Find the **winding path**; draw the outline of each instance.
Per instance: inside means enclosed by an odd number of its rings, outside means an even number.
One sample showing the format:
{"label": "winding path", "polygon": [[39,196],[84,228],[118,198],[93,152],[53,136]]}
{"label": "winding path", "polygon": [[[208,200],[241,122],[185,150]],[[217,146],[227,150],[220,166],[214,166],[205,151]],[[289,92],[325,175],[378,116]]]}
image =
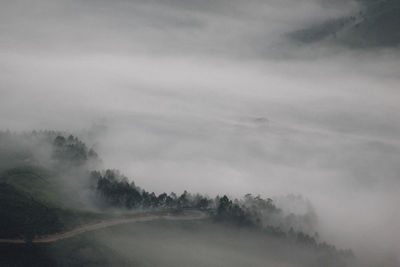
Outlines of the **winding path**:
{"label": "winding path", "polygon": [[[94,223],[86,224],[65,232],[59,233],[43,236],[37,237],[32,240],[32,243],[49,243],[64,239],[70,238],[83,233],[100,229],[115,225],[124,224],[124,223],[141,222],[151,221],[163,219],[168,220],[177,220],[181,221],[186,220],[192,220],[190,221],[207,219],[209,217],[206,213],[198,211],[188,211],[181,215],[137,215],[133,217],[117,218],[110,219],[104,220]],[[0,243],[6,243],[19,244],[26,243],[25,239],[0,239]]]}

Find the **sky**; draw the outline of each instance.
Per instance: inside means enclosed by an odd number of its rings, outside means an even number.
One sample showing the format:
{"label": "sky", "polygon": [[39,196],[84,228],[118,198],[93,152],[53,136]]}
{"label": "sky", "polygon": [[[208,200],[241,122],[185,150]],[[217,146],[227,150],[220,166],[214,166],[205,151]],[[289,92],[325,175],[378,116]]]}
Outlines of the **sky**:
{"label": "sky", "polygon": [[286,36],[291,32],[357,12],[359,5],[356,1],[296,0],[215,0],[149,0],[82,1],[70,0],[3,0],[0,4],[0,126],[2,130],[20,131],[38,129],[53,129],[76,133],[86,137],[88,143],[95,146],[107,168],[118,168],[142,187],[155,192],[187,190],[211,195],[226,194],[236,198],[250,192],[266,197],[299,194],[310,200],[318,213],[322,235],[340,246],[356,247],[356,252],[367,254],[375,253],[393,256],[399,249],[400,237],[395,225],[399,220],[400,158],[399,51],[395,48],[354,49],[330,43],[303,45],[292,43]]}

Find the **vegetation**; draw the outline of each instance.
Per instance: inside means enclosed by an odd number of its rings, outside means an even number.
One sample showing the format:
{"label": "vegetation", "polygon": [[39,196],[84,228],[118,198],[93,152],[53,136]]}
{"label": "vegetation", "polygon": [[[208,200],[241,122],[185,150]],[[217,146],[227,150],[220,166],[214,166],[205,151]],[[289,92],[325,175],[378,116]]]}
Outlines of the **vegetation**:
{"label": "vegetation", "polygon": [[157,196],[154,192],[150,193],[136,186],[133,182],[129,183],[127,178],[119,173],[117,170],[107,170],[102,173],[98,171],[93,171],[91,174],[91,179],[96,191],[97,195],[102,203],[109,206],[131,209],[136,208],[155,208],[180,209],[188,208],[203,209],[208,209],[212,201],[198,194],[194,196],[185,191],[179,197],[174,193],[169,194],[163,193]]}
{"label": "vegetation", "polygon": [[252,228],[262,232],[267,235],[279,238],[291,239],[297,242],[297,243],[344,256],[352,256],[351,250],[338,250],[333,246],[323,243],[318,243],[316,236],[312,236],[300,231],[296,231],[292,228],[286,232],[281,227],[273,225],[265,225],[263,222],[266,216],[275,216],[282,212],[274,204],[272,199],[265,200],[258,196],[254,197],[250,194],[246,195],[243,201],[236,200],[232,201],[226,195],[212,199],[199,195],[193,196],[186,191],[178,197],[173,192],[169,195],[163,193],[157,196],[155,193],[149,193],[136,186],[133,182],[129,183],[127,178],[115,170],[107,170],[103,173],[96,171],[91,173],[91,178],[94,183],[98,195],[101,201],[107,205],[117,207],[129,209],[146,208],[152,208],[173,209],[177,210],[186,209],[198,209],[205,210],[210,212],[214,221],[218,223],[223,223],[236,226]]}
{"label": "vegetation", "polygon": [[16,190],[12,186],[2,183],[0,186],[0,236],[9,238],[12,237],[23,237],[30,240],[36,235],[43,235],[60,231],[63,229],[63,225],[58,216],[58,213],[56,209],[50,208],[39,202],[33,198]]}
{"label": "vegetation", "polygon": [[[248,194],[241,200],[232,200],[226,195],[212,199],[199,194],[191,194],[185,191],[180,195],[163,193],[158,195],[149,192],[137,186],[117,170],[90,171],[92,161],[98,161],[97,153],[92,149],[88,149],[85,143],[70,134],[67,138],[61,133],[45,131],[25,134],[0,133],[0,159],[6,158],[5,154],[11,155],[12,160],[2,162],[0,177],[0,238],[24,238],[28,243],[37,236],[60,232],[91,221],[112,216],[109,212],[111,208],[123,211],[136,210],[148,210],[181,211],[185,209],[194,209],[209,213],[213,222],[221,226],[238,227],[261,233],[267,237],[283,240],[339,257],[347,257],[352,255],[352,251],[343,251],[318,240],[317,234],[312,236],[291,224],[295,215],[286,216],[274,203],[272,199],[266,199]],[[30,246],[21,247],[28,252],[27,256],[40,254],[38,258],[45,254],[38,246]],[[102,259],[96,254],[96,261],[91,264],[107,266],[108,259]],[[42,258],[46,264],[65,264],[50,259]],[[83,203],[76,196],[84,192],[86,197]],[[90,256],[89,261],[94,259]]]}
{"label": "vegetation", "polygon": [[66,204],[61,204],[62,197],[60,193],[57,199],[57,190],[45,180],[49,179],[33,168],[22,168],[20,169],[12,169],[6,172],[1,176],[0,183],[0,237],[5,238],[23,238],[30,240],[36,236],[50,234],[66,230],[85,223],[105,217],[105,215],[94,212],[69,208]]}
{"label": "vegetation", "polygon": [[92,149],[88,149],[85,144],[76,137],[69,135],[67,139],[61,135],[57,135],[53,142],[53,157],[58,160],[64,163],[68,163],[72,165],[81,165],[86,163],[90,159],[96,160],[98,157],[97,153]]}
{"label": "vegetation", "polygon": [[[18,134],[7,132],[0,132],[0,159],[8,159],[1,162],[0,175],[0,238],[23,238],[29,241],[36,236],[44,235],[63,231],[106,216],[97,212],[83,209],[81,204],[72,196],[77,194],[76,187],[72,187],[62,175],[67,175],[65,169],[60,169],[59,165],[67,165],[71,154],[80,155],[79,151],[87,153],[86,161],[90,160],[89,152],[84,144],[74,137],[69,137],[64,145],[70,148],[61,150],[54,140],[60,140],[58,133],[47,131]],[[80,168],[75,166],[74,176],[78,175],[76,170]],[[83,183],[78,185],[82,189]]]}

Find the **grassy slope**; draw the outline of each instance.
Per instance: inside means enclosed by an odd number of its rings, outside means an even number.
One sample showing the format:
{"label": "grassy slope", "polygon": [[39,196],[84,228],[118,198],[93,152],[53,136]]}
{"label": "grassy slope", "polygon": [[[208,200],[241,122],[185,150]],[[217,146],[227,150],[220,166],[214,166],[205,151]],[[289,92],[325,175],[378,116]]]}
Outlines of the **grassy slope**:
{"label": "grassy slope", "polygon": [[59,218],[55,209],[47,207],[47,206],[35,200],[30,196],[19,191],[10,185],[2,183],[0,186],[0,237],[11,237],[24,236],[29,239],[33,237],[36,234],[45,234],[59,231],[63,229],[63,225]]}
{"label": "grassy slope", "polygon": [[58,193],[57,185],[55,180],[51,178],[51,174],[45,170],[40,168],[34,167],[24,166],[26,167],[13,168],[6,171],[1,175],[0,181],[7,184],[11,186],[16,190],[27,195],[29,195],[36,200],[51,206],[64,206],[63,201]]}
{"label": "grassy slope", "polygon": [[74,204],[68,197],[59,190],[60,186],[59,181],[52,176],[49,172],[43,169],[35,167],[20,167],[4,171],[0,177],[0,237],[24,237],[29,239],[36,235],[40,235],[58,232],[92,220],[105,217],[104,215],[78,210]]}

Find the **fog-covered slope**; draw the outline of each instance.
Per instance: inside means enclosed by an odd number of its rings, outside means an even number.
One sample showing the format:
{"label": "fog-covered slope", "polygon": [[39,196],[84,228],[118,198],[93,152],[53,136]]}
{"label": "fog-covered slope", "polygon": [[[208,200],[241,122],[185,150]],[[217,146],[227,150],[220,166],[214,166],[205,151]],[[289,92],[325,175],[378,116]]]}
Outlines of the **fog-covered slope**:
{"label": "fog-covered slope", "polygon": [[303,29],[290,33],[289,37],[293,40],[304,43],[310,43],[324,41],[328,41],[355,47],[390,47],[400,45],[400,2],[395,0],[377,0],[377,1],[363,0],[359,1],[360,7],[358,12],[350,16],[328,20],[323,23],[312,25],[308,28]]}
{"label": "fog-covered slope", "polygon": [[[158,195],[143,190],[116,170],[92,171],[94,165],[89,162],[98,160],[98,155],[75,136],[64,137],[63,133],[51,132],[36,132],[21,134],[0,132],[0,156],[10,155],[9,160],[2,162],[0,176],[0,266],[25,266],[29,264],[35,266],[80,266],[88,264],[103,266],[121,266],[121,261],[124,265],[151,266],[162,264],[166,266],[241,266],[248,263],[254,266],[262,266],[266,263],[300,266],[317,266],[321,264],[347,267],[347,263],[354,260],[352,251],[339,249],[320,239],[314,228],[317,215],[311,213],[301,216],[283,213],[275,204],[272,199],[266,199],[248,194],[242,199],[230,199],[226,196],[211,198],[198,194],[191,194],[185,191],[180,195],[163,193]],[[54,240],[57,244],[40,245],[31,242],[47,236],[69,231],[107,219],[116,218],[144,211],[151,214],[162,211],[172,217],[176,214],[182,214],[186,210],[207,214],[205,223],[171,223],[163,221],[140,226],[136,229],[132,226],[112,226],[118,230],[100,230],[100,234],[83,234],[83,238],[72,235],[62,242]],[[234,253],[236,258],[230,261],[221,260]],[[162,253],[154,257],[152,250],[157,247]],[[184,249],[186,256],[180,256],[179,251]],[[116,246],[118,250],[117,255],[112,251]],[[216,236],[219,240],[216,245],[213,240]],[[264,255],[263,250],[270,250],[269,254]],[[182,246],[182,240],[190,244]],[[199,250],[203,251],[201,255],[196,255]],[[87,255],[86,250],[93,251]],[[19,240],[25,239],[25,244]],[[18,241],[18,246],[12,241]],[[238,230],[241,234],[236,236]],[[159,246],[163,241],[165,245]],[[37,153],[41,147],[41,153]]]}
{"label": "fog-covered slope", "polygon": [[56,266],[134,266],[139,267],[170,266],[176,267],[180,266],[205,267],[216,266],[225,267],[259,266],[312,267],[331,266],[340,267],[353,266],[354,258],[343,258],[325,251],[316,249],[307,245],[263,234],[247,228],[236,228],[205,221],[192,222],[184,221],[169,221],[165,220],[130,224],[118,225],[53,243],[36,245],[32,247],[24,246],[5,246],[0,243],[0,252],[8,252],[0,257],[0,262],[5,266]]}

